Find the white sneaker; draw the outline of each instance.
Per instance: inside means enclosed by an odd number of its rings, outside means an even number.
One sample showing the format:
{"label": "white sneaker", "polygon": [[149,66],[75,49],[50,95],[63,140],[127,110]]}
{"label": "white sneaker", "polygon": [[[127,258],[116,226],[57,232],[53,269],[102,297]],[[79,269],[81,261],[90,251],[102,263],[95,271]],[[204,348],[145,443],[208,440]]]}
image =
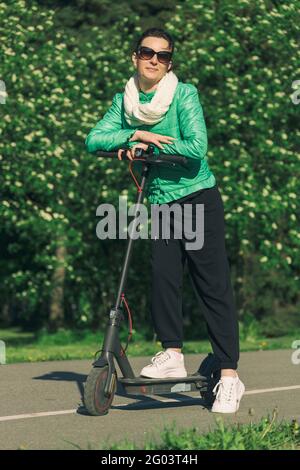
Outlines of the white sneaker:
{"label": "white sneaker", "polygon": [[167,351],[161,351],[156,354],[151,360],[151,364],[144,367],[140,372],[140,376],[151,378],[178,378],[187,376],[187,372],[184,365],[184,358],[183,354],[170,349],[165,350]]}
{"label": "white sneaker", "polygon": [[213,392],[216,396],[215,400],[211,409],[212,412],[225,413],[233,413],[238,410],[240,401],[245,391],[245,386],[238,377],[231,377],[223,376],[216,385],[213,390]]}

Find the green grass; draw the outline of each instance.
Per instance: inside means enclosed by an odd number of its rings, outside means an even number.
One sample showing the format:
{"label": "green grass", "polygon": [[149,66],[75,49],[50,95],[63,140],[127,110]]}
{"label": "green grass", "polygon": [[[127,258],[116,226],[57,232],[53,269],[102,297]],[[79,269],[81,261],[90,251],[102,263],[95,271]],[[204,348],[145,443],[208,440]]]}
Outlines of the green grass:
{"label": "green grass", "polygon": [[[0,329],[0,339],[6,342],[6,363],[45,361],[73,359],[92,359],[96,351],[102,347],[103,333],[92,333],[88,331],[77,331],[61,330],[54,334],[48,334],[44,331],[37,333],[39,334],[22,332],[17,328],[11,328],[7,329]],[[241,338],[240,345],[241,351],[271,350],[274,349],[290,349],[293,341],[300,338],[300,332],[295,332],[292,334],[275,338],[270,338],[250,336]],[[134,332],[132,339],[127,350],[128,357],[152,355],[162,349],[160,342],[146,341],[138,332]],[[185,341],[183,349],[184,354],[199,353],[206,353],[212,350],[208,340],[201,341]],[[122,343],[125,348],[127,334],[122,333]]]}
{"label": "green grass", "polygon": [[[299,424],[295,419],[291,422],[284,421],[278,422],[278,410],[275,408],[272,415],[261,419],[256,423],[251,422],[248,424],[237,424],[225,425],[222,417],[217,417],[214,428],[205,433],[201,433],[197,427],[176,429],[178,428],[175,419],[172,424],[164,427],[159,440],[153,436],[142,444],[142,449],[149,450],[300,450],[300,435]],[[141,447],[127,439],[116,443],[112,443],[107,440],[98,450],[140,450]],[[90,445],[89,449],[94,449]]]}

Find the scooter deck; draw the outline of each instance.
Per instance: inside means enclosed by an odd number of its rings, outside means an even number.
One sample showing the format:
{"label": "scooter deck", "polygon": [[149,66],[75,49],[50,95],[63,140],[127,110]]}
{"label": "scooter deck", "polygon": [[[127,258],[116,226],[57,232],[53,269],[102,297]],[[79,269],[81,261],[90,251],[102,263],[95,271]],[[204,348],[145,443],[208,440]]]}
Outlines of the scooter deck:
{"label": "scooter deck", "polygon": [[207,377],[196,374],[180,378],[168,378],[164,379],[154,378],[148,378],[140,376],[133,378],[119,378],[118,381],[124,388],[127,394],[146,394],[144,395],[167,393],[176,393],[196,391],[205,391],[207,388]]}

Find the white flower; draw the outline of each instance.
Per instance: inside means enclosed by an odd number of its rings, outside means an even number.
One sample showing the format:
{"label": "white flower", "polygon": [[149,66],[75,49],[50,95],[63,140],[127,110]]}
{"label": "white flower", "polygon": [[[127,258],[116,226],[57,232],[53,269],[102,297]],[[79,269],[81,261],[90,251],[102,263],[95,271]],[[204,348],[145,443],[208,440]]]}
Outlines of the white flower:
{"label": "white flower", "polygon": [[279,242],[277,243],[276,244],[276,248],[279,250],[283,249],[282,248],[282,244]]}
{"label": "white flower", "polygon": [[58,146],[57,148],[56,146],[56,148],[53,153],[54,153],[55,156],[59,157],[63,152],[64,151],[63,148]]}
{"label": "white flower", "polygon": [[264,256],[260,258],[260,262],[263,263],[267,262],[268,260],[269,259],[265,256]]}
{"label": "white flower", "polygon": [[32,141],[34,136],[34,132],[32,132],[29,134],[24,136],[24,139],[28,141],[29,142],[31,142]]}
{"label": "white flower", "polygon": [[46,137],[42,138],[41,141],[47,145],[51,145],[51,143],[50,139],[49,139]]}
{"label": "white flower", "polygon": [[291,264],[292,262],[292,260],[290,256],[287,256],[286,259],[288,264]]}
{"label": "white flower", "polygon": [[268,190],[265,188],[264,187],[262,192],[263,196],[268,196],[269,194]]}
{"label": "white flower", "polygon": [[48,221],[52,220],[52,218],[51,214],[48,213],[42,210],[40,211],[40,215],[44,220],[48,220]]}

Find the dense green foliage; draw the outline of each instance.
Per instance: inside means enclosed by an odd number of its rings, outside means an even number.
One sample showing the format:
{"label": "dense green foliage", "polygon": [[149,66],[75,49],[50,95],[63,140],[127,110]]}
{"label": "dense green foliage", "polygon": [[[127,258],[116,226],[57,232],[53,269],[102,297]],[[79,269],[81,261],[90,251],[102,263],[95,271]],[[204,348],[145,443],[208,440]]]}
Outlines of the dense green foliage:
{"label": "dense green foliage", "polygon": [[[130,59],[133,45],[145,26],[164,26],[175,38],[175,72],[181,81],[194,83],[198,88],[208,130],[209,145],[208,158],[222,193],[226,216],[226,241],[240,318],[244,325],[259,325],[263,332],[272,335],[282,334],[299,325],[299,218],[299,150],[295,145],[299,137],[299,107],[291,102],[292,82],[300,78],[299,57],[300,1],[243,0],[166,2],[163,8],[156,2],[122,2],[112,9],[108,1],[79,2],[57,2],[18,1],[0,2],[0,79],[5,82],[8,95],[5,104],[0,104],[0,165],[1,209],[0,320],[4,324],[19,324],[35,328],[47,325],[55,329],[61,325],[96,328],[103,324],[114,298],[126,242],[122,240],[99,241],[96,236],[96,208],[100,203],[109,202],[117,205],[120,192],[129,196],[129,202],[134,202],[135,190],[124,162],[107,162],[87,153],[84,144],[85,137],[111,104],[113,95],[123,89],[134,70]],[[140,239],[133,255],[127,290],[136,329],[143,328],[151,339],[152,327],[149,318],[149,242]],[[205,327],[187,275],[185,281],[184,314],[187,340],[205,336]]]}

